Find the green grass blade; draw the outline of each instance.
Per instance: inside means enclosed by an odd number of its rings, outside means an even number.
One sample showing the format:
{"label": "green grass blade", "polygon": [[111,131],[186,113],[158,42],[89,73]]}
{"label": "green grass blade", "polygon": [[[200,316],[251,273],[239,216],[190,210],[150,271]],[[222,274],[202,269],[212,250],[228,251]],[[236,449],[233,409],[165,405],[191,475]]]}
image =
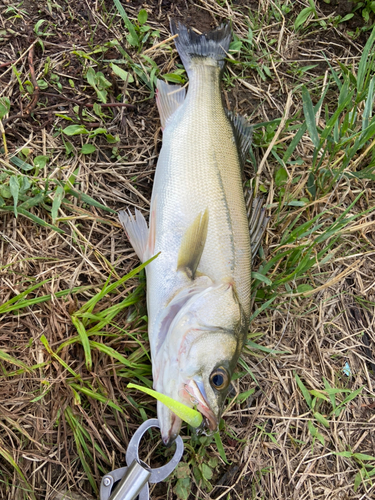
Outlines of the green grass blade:
{"label": "green grass blade", "polygon": [[[17,209],[18,212],[41,226],[44,227],[51,229],[61,234],[66,234],[63,230],[58,228],[58,227],[48,223],[42,219],[26,210],[20,205]],[[11,207],[8,207],[4,206],[0,208],[0,211],[8,211],[13,212],[15,208]]]}
{"label": "green grass blade", "polygon": [[224,447],[219,432],[215,432],[214,435],[215,442],[220,456],[225,463],[229,465],[228,459],[227,459]]}
{"label": "green grass blade", "polygon": [[2,447],[0,442],[0,454],[4,459],[6,461],[12,466],[25,485],[27,490],[29,494],[33,500],[37,500],[33,492],[32,488],[27,481],[25,477],[20,468],[13,458],[6,449]]}
{"label": "green grass blade", "polygon": [[71,318],[73,324],[76,328],[78,333],[84,350],[86,367],[90,372],[92,368],[92,361],[91,350],[89,340],[84,326],[80,320],[78,319],[76,315],[72,315]]}
{"label": "green grass blade", "polygon": [[70,384],[70,388],[71,387],[91,398],[96,400],[109,406],[118,411],[122,413],[123,411],[122,409],[107,397],[86,387],[73,383]]}
{"label": "green grass blade", "polygon": [[[21,294],[24,297],[32,291],[37,288],[48,282],[52,280],[46,280],[34,286],[0,306],[0,314],[2,314],[21,309],[37,304],[51,300],[51,294],[49,294],[31,299],[26,299],[22,300]],[[54,293],[54,297],[58,298],[66,296],[70,294],[74,294],[86,291],[94,288],[94,285],[87,285],[85,286],[75,287],[72,289],[62,290]],[[14,302],[18,302],[15,305]]]}
{"label": "green grass blade", "polygon": [[43,286],[47,283],[51,281],[51,279],[47,279],[37,284],[32,286],[6,302],[0,306],[0,314],[6,313],[12,311],[11,305],[20,300],[21,300],[30,293],[39,288]]}
{"label": "green grass blade", "polygon": [[0,350],[0,360],[6,361],[6,362],[22,368],[27,371],[30,371],[29,367],[24,363],[11,356],[2,350]]}
{"label": "green grass blade", "polygon": [[359,94],[363,90],[366,74],[371,69],[371,65],[369,68],[368,61],[368,57],[374,43],[375,39],[375,27],[374,27],[368,40],[363,50],[362,54],[358,68],[357,77],[357,90]]}
{"label": "green grass blade", "polygon": [[66,191],[66,193],[71,195],[75,197],[82,202],[94,207],[99,208],[111,213],[116,214],[117,212],[109,207],[106,206],[97,201],[93,198],[86,194],[75,190],[69,187]]}
{"label": "green grass blade", "polygon": [[306,120],[306,125],[313,143],[316,148],[319,148],[320,142],[316,125],[315,120],[315,115],[313,105],[307,88],[303,85],[302,90],[303,108]]}
{"label": "green grass blade", "polygon": [[296,373],[295,376],[297,384],[301,391],[310,409],[312,408],[312,399],[310,394],[308,390],[305,386],[300,378]]}
{"label": "green grass blade", "polygon": [[119,0],[113,0],[116,7],[124,22],[124,23],[130,34],[128,38],[129,43],[134,47],[138,47],[139,43],[137,34],[135,30],[134,26],[127,15],[122,5]]}
{"label": "green grass blade", "polygon": [[117,360],[126,366],[134,369],[134,365],[130,362],[123,356],[115,350],[112,348],[101,343],[93,341],[89,341],[90,347],[98,349],[101,352]]}
{"label": "green grass blade", "polygon": [[373,76],[373,77],[370,81],[367,98],[365,104],[365,106],[362,118],[362,130],[364,131],[367,129],[371,115],[373,107],[374,99],[374,92],[375,76]]}
{"label": "green grass blade", "polygon": [[78,374],[74,372],[74,370],[70,367],[55,353],[54,353],[49,345],[47,338],[43,335],[42,335],[40,339],[42,343],[46,349],[49,354],[54,358],[67,370],[73,375],[73,377],[80,380],[81,378]]}

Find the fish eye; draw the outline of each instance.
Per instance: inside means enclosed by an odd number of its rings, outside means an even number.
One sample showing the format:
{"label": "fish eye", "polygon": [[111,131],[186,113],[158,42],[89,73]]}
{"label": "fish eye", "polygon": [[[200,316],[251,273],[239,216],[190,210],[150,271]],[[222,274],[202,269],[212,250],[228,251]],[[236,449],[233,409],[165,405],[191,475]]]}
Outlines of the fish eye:
{"label": "fish eye", "polygon": [[224,369],[224,368],[220,367],[219,368],[212,372],[210,376],[210,382],[213,388],[217,390],[221,390],[227,388],[229,384],[230,380],[228,372]]}

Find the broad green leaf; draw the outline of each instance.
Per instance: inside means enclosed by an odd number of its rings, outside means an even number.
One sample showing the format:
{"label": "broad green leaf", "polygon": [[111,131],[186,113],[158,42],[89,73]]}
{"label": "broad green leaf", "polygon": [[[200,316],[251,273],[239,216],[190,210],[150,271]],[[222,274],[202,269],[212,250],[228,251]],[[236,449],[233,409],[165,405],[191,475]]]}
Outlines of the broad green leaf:
{"label": "broad green leaf", "polygon": [[44,33],[39,32],[39,29],[43,23],[48,23],[48,21],[43,19],[41,19],[35,24],[34,31],[36,35],[39,35]]}
{"label": "broad green leaf", "polygon": [[35,168],[37,168],[41,169],[45,167],[49,159],[49,157],[44,155],[38,155],[40,156],[36,156],[33,161]]}
{"label": "broad green leaf", "polygon": [[185,82],[184,78],[182,78],[179,74],[173,73],[163,74],[162,76],[165,80],[170,82],[173,83],[183,85]]}
{"label": "broad green leaf", "polygon": [[201,413],[171,398],[151,389],[146,388],[132,383],[130,383],[126,386],[129,388],[134,388],[139,390],[155,398],[164,404],[180,418],[187,423],[193,427],[198,427],[201,425],[203,418]]}
{"label": "broad green leaf", "polygon": [[141,9],[138,15],[138,23],[139,21],[140,25],[144,25],[147,21],[148,17],[148,14],[146,10],[145,9]]}
{"label": "broad green leaf", "polygon": [[342,452],[336,452],[334,453],[335,455],[347,458],[349,458],[353,457],[353,453],[349,451],[344,451]]}
{"label": "broad green leaf", "polygon": [[315,411],[314,416],[318,422],[322,424],[327,428],[331,427],[328,421],[321,413]]}
{"label": "broad green leaf", "polygon": [[90,154],[96,151],[96,147],[92,144],[86,144],[84,145],[83,145],[80,151],[80,153],[85,154]]}
{"label": "broad green leaf", "polygon": [[254,270],[251,274],[251,277],[260,281],[263,282],[268,285],[272,285],[272,281],[269,278],[258,272],[254,272]]}
{"label": "broad green leaf", "polygon": [[254,388],[249,389],[249,390],[239,394],[237,398],[238,401],[241,402],[245,401],[248,397],[249,397],[255,392],[255,388]]}
{"label": "broad green leaf", "polygon": [[49,86],[47,82],[44,80],[38,80],[37,83],[40,90],[45,90]]}
{"label": "broad green leaf", "polygon": [[288,180],[288,175],[286,170],[282,167],[281,167],[276,171],[275,178],[275,184],[279,187],[280,187],[285,184]]}
{"label": "broad green leaf", "polygon": [[185,477],[177,480],[177,482],[173,489],[173,491],[177,496],[178,500],[188,500],[191,490],[191,482],[190,477]]}
{"label": "broad green leaf", "polygon": [[370,455],[359,453],[354,453],[353,456],[355,458],[362,461],[375,461],[375,457]]}
{"label": "broad green leaf", "polygon": [[310,7],[306,7],[308,8],[303,9],[297,17],[294,24],[294,28],[297,30],[302,24],[304,24],[308,17],[314,12],[312,8]]}
{"label": "broad green leaf", "polygon": [[213,472],[212,470],[207,464],[203,463],[202,463],[201,470],[203,478],[209,481],[211,478],[212,480]]}
{"label": "broad green leaf", "polygon": [[111,62],[110,66],[115,74],[120,77],[123,81],[128,81],[126,82],[130,83],[134,82],[134,77],[128,72],[124,70],[115,64]]}
{"label": "broad green leaf", "polygon": [[91,67],[90,66],[87,70],[86,74],[86,78],[89,84],[95,88],[96,86],[97,81],[96,78],[96,74],[93,68]]}
{"label": "broad green leaf", "polygon": [[23,169],[21,170],[28,171],[34,169],[34,166],[31,165],[17,157],[12,157],[11,159],[10,157],[10,162],[17,166],[17,167]]}
{"label": "broad green leaf", "polygon": [[85,127],[81,125],[70,125],[63,130],[64,134],[71,136],[82,134],[87,134],[89,133]]}
{"label": "broad green leaf", "polygon": [[311,285],[305,284],[301,284],[297,286],[297,293],[302,293],[310,291],[314,289]]}

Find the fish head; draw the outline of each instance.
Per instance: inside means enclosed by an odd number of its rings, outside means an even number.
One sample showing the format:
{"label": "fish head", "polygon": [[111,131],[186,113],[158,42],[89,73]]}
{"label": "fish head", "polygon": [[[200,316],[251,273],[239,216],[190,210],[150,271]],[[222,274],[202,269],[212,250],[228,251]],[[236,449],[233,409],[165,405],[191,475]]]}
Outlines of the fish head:
{"label": "fish head", "polygon": [[[154,386],[156,390],[190,407],[195,407],[203,414],[203,422],[200,430],[206,434],[216,432],[230,384],[231,378],[243,346],[247,330],[247,321],[231,284],[223,284],[216,286],[212,286],[190,298],[178,313],[171,324],[161,351],[154,377]],[[158,417],[161,428],[163,442],[168,445],[178,436],[182,420],[161,403],[158,403]]]}

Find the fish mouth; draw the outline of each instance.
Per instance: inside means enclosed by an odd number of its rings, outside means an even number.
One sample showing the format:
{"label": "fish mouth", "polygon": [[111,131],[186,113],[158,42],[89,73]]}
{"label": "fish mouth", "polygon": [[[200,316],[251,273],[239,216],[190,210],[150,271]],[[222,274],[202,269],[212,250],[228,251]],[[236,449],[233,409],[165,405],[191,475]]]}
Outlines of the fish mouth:
{"label": "fish mouth", "polygon": [[218,428],[218,418],[209,407],[203,384],[202,382],[198,382],[193,379],[189,381],[189,383],[185,385],[185,390],[194,400],[196,402],[197,408],[202,414],[205,418],[204,422],[203,427],[208,429],[211,432],[216,432]]}

